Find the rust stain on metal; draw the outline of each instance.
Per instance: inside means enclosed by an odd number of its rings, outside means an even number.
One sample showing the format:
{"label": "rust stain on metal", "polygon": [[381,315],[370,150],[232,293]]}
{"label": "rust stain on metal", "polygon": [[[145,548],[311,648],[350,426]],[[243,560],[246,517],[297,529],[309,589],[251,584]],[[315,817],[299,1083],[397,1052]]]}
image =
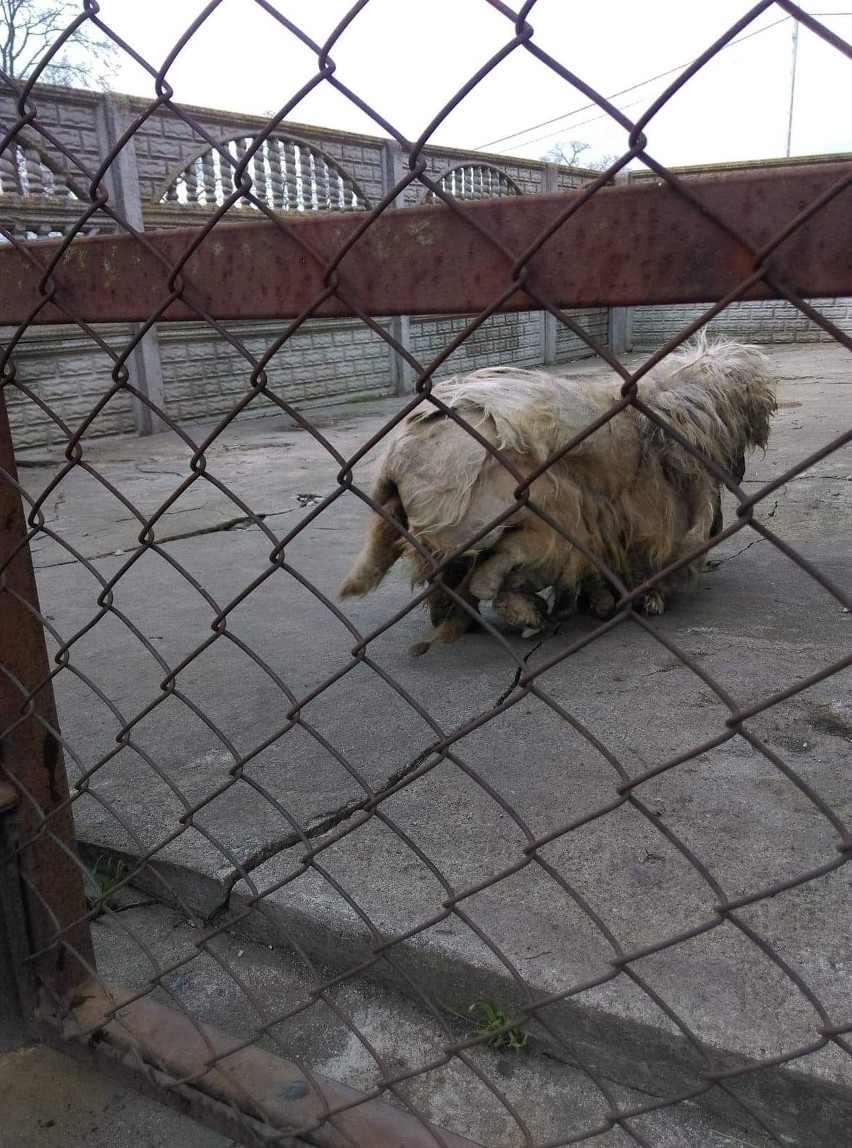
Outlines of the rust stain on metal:
{"label": "rust stain on metal", "polygon": [[122,1004],[132,995],[112,986],[90,983],[80,994],[61,1032],[65,1039],[89,1042],[94,1052],[103,1044],[140,1059],[176,1080],[190,1079],[194,1088],[213,1099],[235,1107],[285,1133],[307,1136],[305,1142],[324,1148],[352,1148],[352,1144],[385,1148],[433,1148],[438,1143],[450,1148],[482,1148],[477,1143],[425,1121],[318,1074],[307,1078],[297,1065],[253,1045],[243,1048],[244,1041],[148,998]]}
{"label": "rust stain on metal", "polygon": [[[850,163],[831,164],[679,181],[689,194],[649,182],[600,189],[559,225],[539,249],[537,244],[585,192],[422,207],[377,215],[338,263],[338,255],[364,225],[364,215],[330,216],[216,225],[189,255],[201,232],[196,228],[147,233],[144,242],[128,235],[76,238],[61,257],[48,287],[39,288],[40,270],[58,249],[56,240],[0,249],[0,311],[8,322],[21,322],[54,286],[72,313],[87,321],[146,321],[175,294],[169,281],[179,274],[178,294],[161,316],[165,320],[192,320],[202,311],[218,319],[289,318],[309,309],[318,317],[352,314],[352,301],[370,315],[474,313],[488,307],[511,286],[513,269],[523,268],[537,299],[520,287],[500,305],[504,311],[541,307],[540,297],[563,308],[713,301],[726,296],[754,272],[755,252],[770,246],[796,216],[852,173]],[[767,256],[767,269],[802,296],[852,294],[852,190],[847,186],[792,230]],[[32,321],[39,323],[67,322],[67,314],[47,301]],[[742,299],[778,297],[773,285],[763,279],[742,292]],[[340,290],[325,291],[328,275],[340,275]]]}

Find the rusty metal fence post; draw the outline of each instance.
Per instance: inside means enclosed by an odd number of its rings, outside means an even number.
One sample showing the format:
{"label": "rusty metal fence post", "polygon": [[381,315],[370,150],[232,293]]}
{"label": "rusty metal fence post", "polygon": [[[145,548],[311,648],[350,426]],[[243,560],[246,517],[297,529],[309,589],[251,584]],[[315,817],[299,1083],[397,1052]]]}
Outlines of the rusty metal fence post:
{"label": "rusty metal fence post", "polygon": [[[45,994],[39,1004],[61,1013],[87,978],[95,960],[88,924],[85,920],[86,902],[82,873],[77,861],[76,842],[44,628],[29,547],[29,531],[20,494],[4,391],[0,390],[0,654],[0,778],[5,796],[3,841],[10,854],[1,858],[6,871],[3,881],[9,902],[14,903],[18,881],[26,907],[33,976]],[[59,943],[54,939],[68,924],[72,925]],[[31,978],[22,970],[25,982]]]}

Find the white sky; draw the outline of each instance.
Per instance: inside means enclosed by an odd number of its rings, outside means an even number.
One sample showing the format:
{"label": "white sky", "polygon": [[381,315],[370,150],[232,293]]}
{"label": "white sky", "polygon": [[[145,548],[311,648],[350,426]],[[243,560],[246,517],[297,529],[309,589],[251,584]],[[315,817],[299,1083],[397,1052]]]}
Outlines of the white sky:
{"label": "white sky", "polygon": [[[465,81],[514,36],[512,24],[483,0],[369,0],[330,52],[339,78],[410,138],[416,139]],[[649,153],[669,165],[781,156],[785,153],[790,92],[793,21],[773,3],[742,34],[767,29],[721,52],[647,127]],[[606,96],[689,62],[753,7],[743,0],[538,0],[529,16],[538,45]],[[222,0],[171,66],[168,76],[177,101],[255,114],[277,111],[317,72],[316,56],[254,0]],[[431,142],[475,149],[513,133],[524,132],[485,150],[539,158],[556,140],[582,140],[592,145],[588,156],[624,152],[627,133],[593,107],[541,128],[534,127],[589,103],[587,98],[520,47],[480,84],[431,136]],[[802,26],[799,38],[791,154],[852,151],[852,61]],[[203,0],[101,0],[101,18],[151,63],[159,68],[177,39],[206,6]],[[384,135],[382,128],[324,82],[288,113],[288,120]],[[267,0],[317,41],[324,41],[351,5],[350,0]],[[803,6],[844,39],[852,43],[852,0],[815,0]],[[673,74],[614,100],[630,116],[638,116],[675,78]],[[127,59],[113,85],[118,91],[151,96],[154,83],[137,64]]]}

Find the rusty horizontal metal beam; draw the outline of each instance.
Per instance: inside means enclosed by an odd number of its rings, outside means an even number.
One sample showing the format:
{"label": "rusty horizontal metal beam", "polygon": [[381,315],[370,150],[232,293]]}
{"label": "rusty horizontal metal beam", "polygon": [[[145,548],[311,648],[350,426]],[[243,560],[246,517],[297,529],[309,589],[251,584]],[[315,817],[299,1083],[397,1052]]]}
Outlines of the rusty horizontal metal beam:
{"label": "rusty horizontal metal beam", "polygon": [[[852,164],[846,162],[684,180],[703,208],[697,208],[663,181],[602,188],[578,208],[526,263],[529,282],[551,302],[565,308],[717,301],[752,275],[755,254],[805,211],[852,175]],[[0,323],[21,323],[52,289],[76,316],[89,322],[147,321],[170,299],[170,269],[178,267],[188,295],[217,319],[284,319],[300,315],[325,293],[329,268],[365,222],[365,215],[347,214],[217,225],[185,259],[200,230],[196,228],[147,233],[146,243],[127,235],[77,238],[59,260],[49,283],[43,283],[36,263],[45,266],[58,249],[56,240],[0,248]],[[513,284],[513,265],[583,192],[385,211],[358,236],[337,267],[345,290],[325,297],[312,314],[329,317],[351,314],[350,300],[370,315],[475,313],[490,306]],[[846,184],[772,251],[769,260],[773,272],[802,297],[852,295],[852,188]],[[178,298],[159,317],[174,321],[198,318],[197,310]],[[68,322],[66,313],[48,301],[33,319],[38,323]],[[501,303],[502,310],[521,310],[537,306],[521,288]],[[772,298],[774,289],[760,281],[742,298]],[[746,244],[731,236],[725,225],[735,228]]]}
{"label": "rusty horizontal metal beam", "polygon": [[[125,1076],[131,1083],[142,1084],[145,1074],[155,1074],[157,1088],[150,1095],[247,1142],[255,1140],[252,1131],[255,1121],[294,1136],[294,1143],[324,1148],[352,1148],[353,1144],[371,1148],[435,1148],[436,1143],[451,1148],[482,1148],[474,1141],[416,1118],[405,1111],[376,1099],[370,1099],[351,1088],[314,1073],[311,1086],[297,1065],[256,1046],[242,1047],[242,1041],[149,998],[138,999],[118,1010],[118,1019],[111,1019],[118,1004],[129,996],[120,989],[92,982],[78,993],[70,1014],[58,1021],[51,1009],[39,1010],[39,1035],[73,1055],[120,1060],[135,1070],[135,1076]],[[268,1144],[268,1138],[258,1126],[256,1143]],[[239,1127],[233,1121],[235,1111],[247,1117]],[[339,1110],[336,1116],[324,1121],[325,1112]],[[192,1077],[189,1088],[176,1082]],[[213,1066],[205,1068],[213,1055],[218,1058]]]}

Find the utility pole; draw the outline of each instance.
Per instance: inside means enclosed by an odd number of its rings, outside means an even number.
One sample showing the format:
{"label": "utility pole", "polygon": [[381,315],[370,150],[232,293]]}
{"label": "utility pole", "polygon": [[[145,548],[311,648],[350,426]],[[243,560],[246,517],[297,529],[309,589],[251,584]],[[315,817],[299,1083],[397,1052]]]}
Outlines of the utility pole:
{"label": "utility pole", "polygon": [[793,120],[797,58],[799,23],[795,18],[793,24],[792,52],[791,69],[790,92],[786,145],[786,156],[790,158],[791,152],[791,143]]}

